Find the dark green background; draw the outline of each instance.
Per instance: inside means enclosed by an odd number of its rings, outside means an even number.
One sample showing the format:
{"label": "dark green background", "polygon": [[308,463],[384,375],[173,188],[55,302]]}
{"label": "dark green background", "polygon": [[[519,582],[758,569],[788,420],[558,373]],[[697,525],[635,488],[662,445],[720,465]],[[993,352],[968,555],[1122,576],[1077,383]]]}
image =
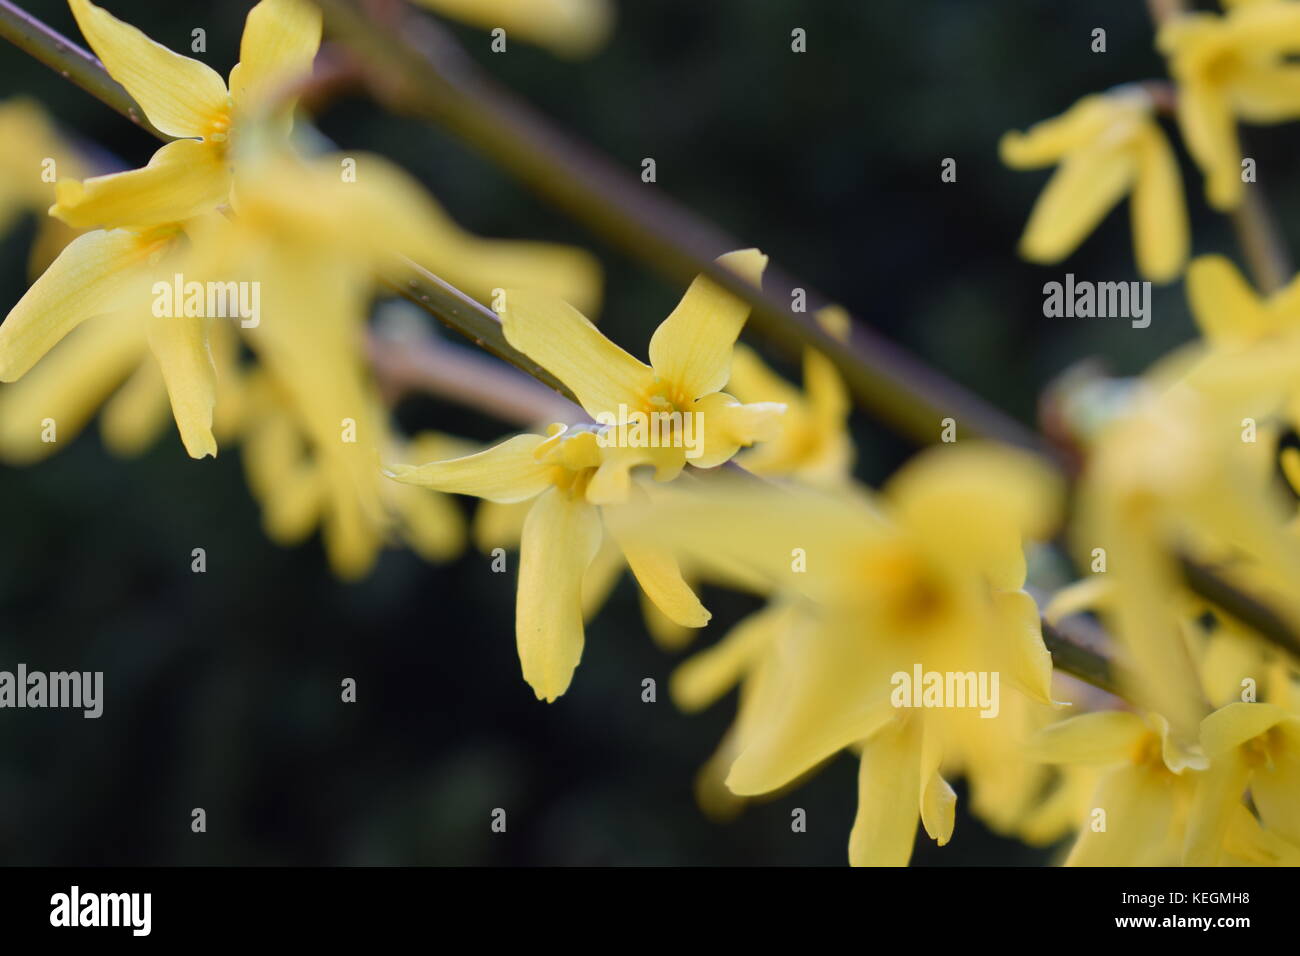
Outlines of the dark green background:
{"label": "dark green background", "polygon": [[[500,864],[842,864],[855,805],[855,765],[843,755],[803,788],[752,808],[735,824],[713,825],[694,806],[690,781],[731,718],[735,697],[694,718],[640,699],[641,679],[654,676],[663,690],[675,661],[652,647],[626,579],[587,632],[587,650],[571,691],[551,707],[537,702],[520,678],[513,643],[513,575],[497,575],[473,552],[447,568],[429,567],[407,552],[389,551],[366,582],[344,586],[329,576],[318,544],[283,551],[263,538],[234,449],[201,463],[186,459],[174,431],[139,461],[109,458],[92,428],[64,453],[33,469],[0,468],[0,668],[104,670],[105,716],[94,722],[68,711],[0,711],[0,860],[5,863]],[[1042,318],[1042,283],[1071,270],[1082,278],[1135,279],[1125,206],[1065,264],[1044,270],[1017,261],[1014,244],[1046,174],[1007,171],[995,157],[999,135],[1059,112],[1085,93],[1163,73],[1141,2],[930,0],[639,0],[622,3],[614,42],[590,62],[567,63],[513,41],[506,56],[489,54],[487,34],[455,28],[468,49],[504,82],[635,173],[645,155],[657,159],[658,188],[750,243],[957,379],[1028,422],[1040,387],[1068,364],[1094,354],[1129,374],[1192,333],[1179,284],[1157,292],[1149,330],[1120,321]],[[339,145],[385,152],[420,177],[464,225],[482,234],[588,242],[607,264],[606,332],[637,353],[682,292],[586,236],[458,142],[354,100],[334,104],[319,123]],[[0,93],[37,96],[66,127],[139,166],[158,144],[90,97],[9,46],[0,47]],[[112,0],[107,7],[179,51],[195,26],[208,30],[207,62],[227,74],[248,4]],[[917,864],[1038,863],[1046,855],[998,838],[963,814],[949,848],[918,842]],[[1292,129],[1250,130],[1262,186],[1283,213],[1297,209]],[[422,399],[399,409],[402,422],[490,440],[507,429],[484,417]],[[877,483],[899,463],[908,448],[860,416],[860,477]],[[22,294],[29,226],[0,243],[0,302],[7,308]],[[1199,178],[1186,168],[1198,252],[1230,250],[1231,235],[1202,202]],[[711,590],[711,641],[755,604]],[[63,3],[30,0],[26,7],[72,37],[79,35]],[[489,832],[492,807],[509,810],[508,834]],[[1091,29],[1108,29],[1109,53],[1089,53]],[[359,702],[339,703],[341,678],[357,678]],[[191,548],[207,548],[208,573],[190,573]],[[790,29],[808,30],[808,53],[790,53]],[[958,159],[958,183],[939,182],[942,158]],[[207,810],[208,833],[190,833],[190,808]],[[791,808],[808,810],[808,833],[790,832]]]}

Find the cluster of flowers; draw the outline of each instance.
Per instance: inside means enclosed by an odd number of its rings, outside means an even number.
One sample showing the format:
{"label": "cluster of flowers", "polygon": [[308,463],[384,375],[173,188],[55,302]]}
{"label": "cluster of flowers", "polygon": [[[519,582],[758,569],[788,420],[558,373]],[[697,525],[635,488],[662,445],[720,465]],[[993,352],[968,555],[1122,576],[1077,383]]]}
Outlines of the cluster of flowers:
{"label": "cluster of flowers", "polygon": [[[564,695],[582,658],[584,627],[625,565],[642,588],[648,628],[663,646],[679,650],[711,617],[695,593],[700,580],[762,595],[766,606],[678,668],[671,691],[683,709],[703,709],[738,687],[737,718],[697,781],[701,805],[718,816],[799,780],[844,749],[860,758],[858,809],[848,846],[853,864],[906,865],[920,826],[942,846],[954,832],[957,777],[965,778],[973,811],[995,830],[1043,846],[1077,832],[1067,862],[1080,865],[1300,863],[1300,698],[1295,661],[1191,592],[1180,568],[1201,562],[1299,623],[1300,545],[1293,530],[1300,450],[1276,451],[1300,407],[1300,288],[1258,298],[1225,258],[1187,259],[1187,221],[1177,166],[1146,86],[1087,97],[1063,116],[1004,139],[1003,156],[1013,166],[1060,165],[1025,229],[1023,254],[1040,262],[1061,260],[1131,188],[1138,269],[1158,282],[1183,274],[1204,337],[1161,362],[1098,417],[1086,401],[1074,416],[1087,449],[1070,535],[1090,576],[1050,600],[1049,620],[1093,608],[1111,632],[1123,700],[1054,672],[1036,600],[1026,591],[1027,551],[1063,527],[1064,481],[1048,464],[1027,453],[968,440],[923,452],[877,491],[854,481],[848,395],[832,363],[814,350],[804,356],[802,390],[782,380],[738,341],[748,306],[704,275],[650,338],[647,365],[612,343],[587,318],[599,295],[596,267],[577,249],[480,240],[460,232],[416,184],[379,157],[316,152],[292,124],[294,98],[320,44],[320,17],[307,0],[263,0],[252,10],[229,86],[207,66],[169,51],[86,0],[69,0],[86,39],[159,130],[174,137],[142,170],[58,182],[51,216],[78,231],[0,326],[0,381],[22,380],[0,392],[0,453],[27,461],[49,452],[38,423],[48,418],[73,431],[102,404],[106,440],[121,451],[141,448],[171,411],[189,455],[200,458],[237,439],[272,536],[297,541],[318,525],[338,573],[365,574],[382,542],[399,532],[431,559],[457,554],[465,534],[445,494],[479,496],[478,546],[519,545],[516,634],[523,676],[540,700]],[[363,334],[376,279],[396,256],[406,256],[481,299],[497,298],[506,340],[565,385],[595,422],[617,409],[701,415],[701,452],[609,444],[582,415],[456,458],[446,435],[397,436],[366,367]],[[1171,20],[1158,36],[1176,85],[1178,117],[1212,204],[1225,210],[1244,201],[1234,124],[1299,116],[1300,3],[1265,0]],[[263,318],[255,329],[203,317],[154,315],[149,290],[174,276],[260,282]],[[1002,700],[993,708],[900,703],[898,674],[1001,675]],[[27,105],[10,105],[0,123],[25,124],[40,155],[69,154]],[[757,286],[767,260],[757,250],[737,250],[718,262]],[[847,335],[846,315],[832,306],[816,317],[833,336]],[[581,47],[604,27],[592,5],[583,8]],[[37,190],[8,199],[14,209],[42,202]]]}

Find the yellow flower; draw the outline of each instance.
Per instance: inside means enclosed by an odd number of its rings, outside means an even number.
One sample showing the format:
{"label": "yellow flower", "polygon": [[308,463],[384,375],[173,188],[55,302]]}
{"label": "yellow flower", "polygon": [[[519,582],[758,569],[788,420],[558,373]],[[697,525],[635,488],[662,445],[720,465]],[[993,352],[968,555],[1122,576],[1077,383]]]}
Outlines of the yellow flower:
{"label": "yellow flower", "polygon": [[1237,118],[1254,123],[1276,123],[1300,117],[1300,72],[1291,60],[1300,50],[1300,4],[1275,1],[1238,4],[1222,16],[1205,13],[1184,14],[1169,21],[1160,30],[1156,44],[1168,60],[1170,72],[1178,87],[1178,119],[1186,144],[1206,178],[1207,198],[1220,211],[1235,208],[1242,199],[1244,188],[1241,151],[1236,128]]}
{"label": "yellow flower", "polygon": [[[627,498],[631,469],[641,465],[654,465],[657,481],[672,481],[689,462],[697,468],[712,468],[729,460],[741,448],[776,435],[784,407],[774,403],[743,404],[720,390],[729,378],[732,350],[748,314],[749,306],[704,275],[696,278],[675,310],[656,330],[649,345],[651,364],[645,365],[603,336],[580,312],[560,300],[525,290],[505,290],[502,317],[505,335],[510,344],[556,376],[572,390],[585,411],[603,426],[625,426],[623,440],[616,429],[607,429],[600,441],[610,443],[586,491],[587,499],[598,505],[622,501]],[[728,253],[716,261],[758,284],[767,258],[753,249]],[[638,440],[630,426],[648,423],[654,439]]]}
{"label": "yellow flower", "polygon": [[[795,780],[841,749],[861,746],[860,809],[849,844],[852,863],[903,865],[909,858],[918,818],[941,845],[951,836],[955,797],[940,768],[961,758],[960,732],[944,709],[902,709],[896,702],[898,673],[998,673],[1013,690],[1050,704],[1051,660],[1042,642],[1036,605],[1021,588],[1026,576],[1021,537],[1045,535],[1055,518],[1059,488],[1044,466],[1021,453],[975,444],[924,453],[893,477],[876,505],[858,497],[748,486],[660,494],[662,500],[624,532],[696,554],[737,562],[764,573],[781,593],[801,595],[812,607],[799,615],[800,626],[783,628],[762,652],[773,660],[755,686],[726,785],[740,796],[769,792]],[[755,652],[741,631],[699,665],[726,674]],[[674,690],[688,702],[710,695],[691,691],[692,671],[684,671]],[[769,641],[760,627],[755,643]]]}
{"label": "yellow flower", "polygon": [[999,143],[1002,161],[1017,170],[1060,164],[1035,205],[1020,244],[1020,254],[1034,262],[1055,263],[1070,255],[1121,198],[1131,193],[1130,209],[1135,253],[1140,274],[1155,282],[1169,282],[1181,272],[1188,254],[1189,233],[1180,175],[1174,154],[1154,117],[1151,97],[1138,86],[1087,96],[1059,117],[1038,123],[1026,133],[1008,132]]}
{"label": "yellow flower", "polygon": [[32,276],[38,275],[76,233],[60,221],[44,215],[54,197],[54,183],[58,175],[85,176],[86,165],[78,150],[61,136],[40,106],[32,100],[16,98],[0,103],[0,143],[6,144],[0,152],[0,235],[7,233],[24,214],[38,215],[38,232],[31,251],[29,270]]}
{"label": "yellow flower", "polygon": [[[60,179],[52,213],[76,228],[138,226],[180,222],[227,203],[231,186],[231,149],[250,120],[265,120],[262,114],[280,91],[309,72],[320,42],[321,22],[319,10],[307,0],[263,0],[249,12],[241,42],[240,61],[231,71],[229,88],[217,73],[202,62],[178,55],[87,0],[68,0],[83,35],[112,77],[125,87],[157,129],[179,139],[160,148],[144,168],[80,181]],[[276,124],[286,134],[293,104],[288,98],[277,110]]]}
{"label": "yellow flower", "polygon": [[[184,271],[189,260],[179,224],[164,225],[91,231],[73,239],[14,307],[0,328],[0,382],[17,382],[73,330],[78,332],[21,385],[6,390],[0,410],[0,447],[11,461],[35,461],[61,446],[43,441],[46,421],[52,421],[61,440],[72,437],[130,374],[126,388],[118,392],[105,423],[111,445],[125,452],[138,448],[154,431],[150,411],[158,409],[161,392],[156,386],[160,376],[187,453],[196,458],[217,454],[212,428],[216,375],[206,336],[206,320],[200,317],[155,315],[150,305],[155,281],[170,282],[175,271]],[[84,330],[77,327],[94,316],[103,316]],[[161,375],[144,361],[151,352]]]}
{"label": "yellow flower", "polygon": [[[556,423],[545,436],[521,434],[476,455],[418,465],[393,465],[387,473],[396,480],[444,492],[467,494],[502,503],[532,501],[522,527],[516,614],[516,635],[523,676],[539,698],[552,702],[567,690],[583,651],[583,580],[602,545],[604,521],[612,506],[599,507],[587,494],[608,452],[599,445],[594,426],[566,426]],[[686,627],[701,627],[710,616],[682,579],[677,563],[666,551],[622,540],[616,533],[612,538],[643,589],[666,614]]]}
{"label": "yellow flower", "polygon": [[1182,845],[1195,782],[1187,771],[1204,768],[1204,759],[1189,756],[1171,739],[1167,722],[1156,714],[1146,720],[1131,712],[1103,711],[1067,719],[1042,729],[1030,748],[1030,754],[1046,762],[1097,767],[1101,770],[1084,823],[1065,863],[1070,866],[1173,866],[1182,860]]}
{"label": "yellow flower", "polygon": [[1203,866],[1219,863],[1234,811],[1241,806],[1242,795],[1247,789],[1265,829],[1300,847],[1300,715],[1276,704],[1234,702],[1206,717],[1201,726],[1202,744],[1212,764],[1198,781],[1187,838],[1186,863]]}
{"label": "yellow flower", "polygon": [[[728,392],[742,402],[772,402],[786,406],[779,435],[738,455],[737,462],[748,471],[767,477],[793,477],[813,485],[831,487],[846,485],[850,480],[855,451],[847,428],[851,404],[845,385],[831,361],[815,349],[804,350],[802,393],[774,373],[753,350],[739,344],[733,352]],[[836,307],[826,307],[821,316],[826,324],[847,323],[847,314]]]}
{"label": "yellow flower", "polygon": [[516,34],[531,42],[541,45],[562,56],[577,57],[589,55],[604,43],[611,29],[614,12],[609,0],[414,0],[421,6],[484,29],[503,28],[509,34]]}

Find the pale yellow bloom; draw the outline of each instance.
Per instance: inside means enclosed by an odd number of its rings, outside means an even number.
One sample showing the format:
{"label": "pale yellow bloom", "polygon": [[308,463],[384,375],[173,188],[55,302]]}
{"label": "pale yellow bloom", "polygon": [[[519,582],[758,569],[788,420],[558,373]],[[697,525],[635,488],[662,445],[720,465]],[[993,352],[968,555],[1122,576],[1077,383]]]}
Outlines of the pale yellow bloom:
{"label": "pale yellow bloom", "polygon": [[562,56],[575,57],[590,55],[604,43],[612,26],[615,11],[609,0],[413,0],[418,4],[441,14],[458,19],[486,30],[505,29],[508,39],[515,34],[529,42],[541,45]]}
{"label": "pale yellow bloom", "polygon": [[1055,518],[1059,489],[1046,469],[1025,455],[973,444],[925,453],[893,478],[878,501],[728,483],[723,488],[665,494],[630,532],[673,544],[688,555],[705,554],[747,565],[766,575],[782,593],[801,595],[809,607],[778,628],[785,612],[773,609],[766,625],[740,629],[674,678],[674,694],[689,707],[706,702],[742,670],[754,680],[738,728],[727,786],[738,795],[760,794],[785,786],[845,747],[861,747],[859,813],[850,842],[850,859],[859,864],[906,864],[918,820],[941,845],[951,836],[955,797],[940,769],[975,754],[944,710],[900,709],[894,701],[896,674],[912,675],[918,664],[927,673],[999,672],[1004,688],[1050,704],[1051,660],[1041,641],[1036,605],[1021,589],[1026,574],[1021,539],[1045,535]]}
{"label": "pale yellow bloom", "polygon": [[1129,194],[1134,247],[1140,273],[1154,282],[1170,282],[1182,271],[1188,254],[1189,232],[1180,175],[1175,157],[1154,116],[1151,98],[1137,86],[1085,97],[1059,117],[1038,123],[1025,133],[1009,132],[1000,140],[1002,161],[1013,168],[1024,169],[1059,164],[1033,209],[1020,244],[1021,255],[1034,262],[1055,263],[1070,255],[1122,198]]}
{"label": "pale yellow bloom", "polygon": [[[76,227],[142,226],[180,222],[226,204],[230,193],[232,147],[250,124],[270,121],[265,113],[290,84],[309,74],[320,42],[321,23],[319,10],[307,0],[263,0],[250,11],[241,42],[240,61],[231,71],[229,87],[208,65],[171,51],[87,0],[68,0],[81,31],[112,77],[125,87],[157,129],[177,139],[158,150],[144,168],[85,180],[60,179],[53,214]],[[288,131],[294,99],[287,96],[273,107],[281,133]]]}
{"label": "pale yellow bloom", "polygon": [[1282,0],[1237,4],[1224,14],[1190,13],[1172,19],[1160,29],[1157,46],[1168,59],[1170,73],[1178,87],[1178,119],[1187,146],[1205,176],[1208,201],[1217,209],[1228,210],[1240,204],[1246,184],[1243,180],[1242,157],[1236,126],[1238,119],[1253,123],[1277,123],[1300,117],[1300,68],[1292,60],[1300,50],[1300,5]]}

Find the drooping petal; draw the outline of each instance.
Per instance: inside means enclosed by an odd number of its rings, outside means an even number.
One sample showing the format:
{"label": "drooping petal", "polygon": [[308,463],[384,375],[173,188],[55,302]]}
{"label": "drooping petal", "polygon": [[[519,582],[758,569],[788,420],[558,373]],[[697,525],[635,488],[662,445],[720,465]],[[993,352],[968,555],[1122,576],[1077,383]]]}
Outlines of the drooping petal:
{"label": "drooping petal", "polygon": [[148,38],[144,33],[86,0],[69,0],[70,7],[84,36],[111,76],[122,84],[144,111],[149,120],[162,132],[175,137],[198,137],[206,134],[213,119],[228,108],[228,93],[221,76],[202,62],[182,56]]}
{"label": "drooping petal", "polygon": [[946,845],[951,838],[955,825],[956,793],[940,773],[943,753],[939,735],[922,721],[922,749],[918,777],[920,792],[920,814],[922,823],[928,835],[940,846]]}
{"label": "drooping petal", "polygon": [[1066,862],[1067,866],[1129,866],[1169,864],[1175,860],[1166,859],[1162,854],[1175,852],[1169,843],[1174,814],[1175,799],[1170,775],[1144,766],[1126,766],[1108,773],[1101,781],[1089,804],[1090,812]]}
{"label": "drooping petal", "polygon": [[1219,86],[1194,76],[1183,81],[1179,88],[1178,119],[1187,145],[1206,178],[1207,199],[1214,208],[1225,211],[1236,207],[1241,200],[1243,189],[1240,173],[1240,149],[1235,120],[1227,95]]}
{"label": "drooping petal", "polygon": [[96,228],[141,227],[177,222],[214,210],[229,199],[230,173],[221,153],[211,144],[186,139],[172,142],[157,150],[147,165],[138,169],[91,178],[84,181],[65,179],[59,181],[56,188],[56,201],[49,213],[75,228]]}
{"label": "drooping petal", "polygon": [[156,440],[167,424],[170,411],[165,383],[157,363],[142,355],[142,361],[126,381],[105,404],[100,417],[100,431],[105,445],[113,453],[125,458],[140,454]]}
{"label": "drooping petal", "polygon": [[[76,330],[50,352],[47,358],[20,382],[0,388],[0,458],[18,464],[32,463],[66,447],[106,400],[147,354],[142,325],[133,315],[109,315]],[[53,442],[45,441],[48,424],[53,424]]]}
{"label": "drooping petal", "polygon": [[1097,225],[1130,188],[1136,173],[1136,161],[1132,151],[1125,146],[1090,145],[1066,156],[1035,203],[1020,243],[1020,252],[1028,260],[1041,263],[1054,263],[1068,256]]}
{"label": "drooping petal", "polygon": [[546,439],[540,435],[527,434],[515,436],[482,452],[464,457],[418,465],[390,465],[386,473],[395,480],[444,492],[471,495],[501,503],[519,502],[536,496],[551,485],[552,466],[539,462],[533,454]]}
{"label": "drooping petal", "polygon": [[609,340],[577,310],[563,301],[521,289],[506,289],[501,314],[505,335],[510,344],[556,376],[570,388],[591,417],[611,416],[618,420],[620,404],[638,411],[654,380],[652,370]]}
{"label": "drooping petal", "polygon": [[993,638],[998,656],[1004,661],[1008,677],[1017,688],[1041,703],[1051,703],[1052,659],[1043,641],[1039,611],[1034,599],[1025,591],[1000,591],[993,594],[994,615],[996,632]]}
{"label": "drooping petal", "polygon": [[1263,304],[1231,261],[1220,255],[1197,256],[1187,271],[1187,294],[1193,317],[1205,336],[1215,342],[1244,342],[1257,337],[1265,331],[1267,320]]}
{"label": "drooping petal", "polygon": [[217,454],[217,443],[212,431],[213,411],[216,401],[216,372],[204,329],[205,320],[198,317],[169,316],[149,318],[149,343],[163,373],[174,417],[183,442],[190,457],[199,458]]}
{"label": "drooping petal", "polygon": [[1135,251],[1139,270],[1146,279],[1160,283],[1172,281],[1182,270],[1186,263],[1190,241],[1182,178],[1173,152],[1162,131],[1153,123],[1147,123],[1137,139],[1137,169],[1130,205]]}
{"label": "drooping petal", "polygon": [[855,866],[906,866],[911,856],[919,815],[919,770],[921,758],[920,721],[908,715],[891,721],[864,743],[859,767],[857,811],[849,842],[849,862]]}
{"label": "drooping petal", "polygon": [[584,573],[601,545],[602,529],[598,509],[553,488],[537,498],[525,522],[522,539],[516,613],[516,637],[524,677],[539,699],[552,702],[567,690],[582,653],[584,640],[581,589]]}
{"label": "drooping petal", "polygon": [[1196,776],[1196,786],[1189,815],[1184,853],[1184,863],[1191,866],[1214,866],[1219,864],[1225,838],[1234,808],[1239,807],[1248,777],[1248,769],[1239,751],[1230,750],[1215,757],[1210,767]]}
{"label": "drooping petal", "polygon": [[[0,381],[12,382],[24,375],[51,347],[87,318],[114,311],[135,294],[145,291],[140,285],[140,250],[136,235],[123,230],[97,231],[79,236],[68,245],[44,274],[27,291],[0,327]],[[141,298],[137,305],[144,306],[148,301]]]}
{"label": "drooping petal", "polygon": [[617,540],[625,558],[639,584],[651,601],[671,620],[684,627],[696,628],[705,626],[712,616],[682,577],[680,566],[670,551],[630,538],[619,536]]}
{"label": "drooping petal", "polygon": [[[749,305],[707,276],[701,274],[693,282],[678,305],[653,334],[649,348],[650,361],[656,375],[670,385],[678,402],[687,402],[719,391],[729,379],[731,353],[750,310]],[[756,249],[744,249],[722,255],[715,261],[757,287],[768,259]]]}
{"label": "drooping petal", "polygon": [[744,619],[714,645],[694,655],[674,671],[669,684],[673,700],[682,711],[693,712],[706,708],[738,683],[760,654],[766,651],[792,621],[792,607],[779,601]]}

